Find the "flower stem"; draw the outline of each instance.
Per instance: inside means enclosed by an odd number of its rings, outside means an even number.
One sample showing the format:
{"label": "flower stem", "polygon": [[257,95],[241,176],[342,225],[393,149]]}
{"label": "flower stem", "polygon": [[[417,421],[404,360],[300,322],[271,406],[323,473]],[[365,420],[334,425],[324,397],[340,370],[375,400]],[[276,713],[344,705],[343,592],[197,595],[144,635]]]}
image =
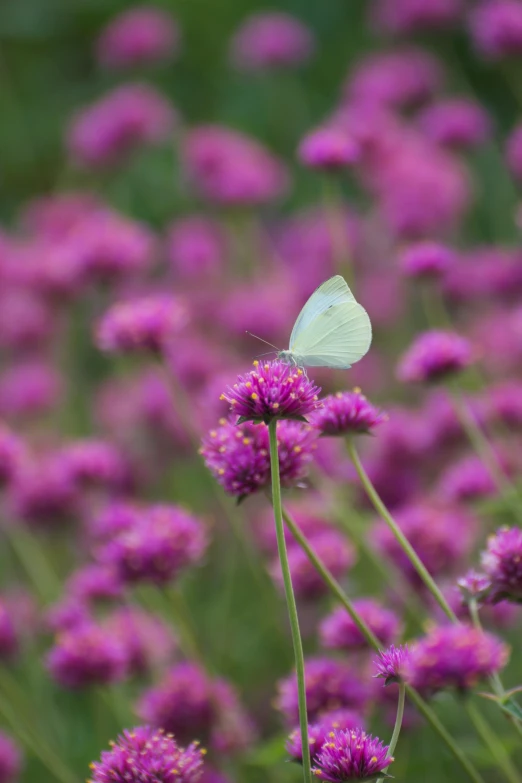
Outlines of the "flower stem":
{"label": "flower stem", "polygon": [[361,482],[376,511],[384,520],[426,587],[447,617],[453,622],[457,623],[458,619],[435,582],[396,522],[391,515],[378,494],[362,464],[352,438],[347,438],[347,445],[349,454]]}
{"label": "flower stem", "polygon": [[512,783],[520,783],[520,777],[501,741],[495,733],[491,730],[490,726],[486,723],[474,704],[470,701],[466,699],[465,708],[467,713],[478,734],[495,759],[499,766],[503,771],[506,778]]}
{"label": "flower stem", "polygon": [[445,743],[448,747],[453,755],[459,762],[466,771],[471,779],[476,783],[484,783],[484,779],[451,736],[440,721],[435,713],[424,699],[420,696],[416,690],[407,685],[406,690],[408,696],[433,729]]}
{"label": "flower stem", "polygon": [[522,508],[514,495],[514,489],[487,437],[477,422],[466,401],[459,387],[454,384],[451,388],[451,396],[456,413],[470,443],[488,471],[499,492],[508,503],[512,512],[519,522],[522,522]]}
{"label": "flower stem", "polygon": [[343,211],[342,194],[338,182],[333,175],[323,177],[323,205],[325,218],[328,226],[332,251],[334,269],[337,274],[343,274],[347,277],[352,288],[354,284],[353,275],[353,269],[350,263],[350,246],[347,234]]}
{"label": "flower stem", "polygon": [[277,434],[277,419],[273,419],[269,425],[270,456],[272,483],[272,499],[279,556],[282,572],[294,651],[298,693],[299,715],[302,748],[303,768],[304,779],[305,783],[312,783],[312,778],[309,741],[306,696],[304,655],[295,598],[288,559],[283,522]]}
{"label": "flower stem", "polygon": [[[308,541],[289,514],[282,510],[285,523],[296,541],[303,549],[316,569],[321,575],[331,590],[348,612],[371,648],[378,652],[381,646],[378,640],[367,625],[354,608],[350,600],[329,570],[315,553]],[[434,730],[448,747],[450,751],[475,783],[484,783],[483,779],[472,763],[454,741],[449,733],[442,724],[432,709],[412,687],[406,685],[406,690],[410,699]]]}
{"label": "flower stem", "polygon": [[43,550],[42,542],[38,541],[32,532],[26,528],[22,522],[16,521],[14,525],[9,527],[6,531],[11,547],[14,551],[28,578],[32,583],[41,599],[46,603],[52,603],[61,594],[61,587],[58,577],[52,569]]}
{"label": "flower stem", "polygon": [[[388,755],[393,758],[393,754],[398,741],[403,721],[405,701],[406,689],[404,682],[400,682],[399,686],[398,703],[395,723],[391,739],[390,741]],[[377,783],[383,783],[384,778],[382,777],[378,779]],[[382,772],[386,773],[389,767],[388,765]]]}

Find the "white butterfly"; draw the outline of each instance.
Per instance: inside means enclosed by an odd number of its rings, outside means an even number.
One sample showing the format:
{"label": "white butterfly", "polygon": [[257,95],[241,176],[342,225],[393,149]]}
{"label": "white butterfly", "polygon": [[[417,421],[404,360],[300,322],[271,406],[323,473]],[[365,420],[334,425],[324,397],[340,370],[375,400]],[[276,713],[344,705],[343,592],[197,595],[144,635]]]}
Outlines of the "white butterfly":
{"label": "white butterfly", "polygon": [[278,355],[279,359],[298,366],[322,366],[338,369],[348,369],[354,363],[360,360],[368,351],[372,340],[372,329],[369,317],[366,311],[355,299],[343,277],[337,275],[327,280],[314,291],[299,314],[292,331],[288,350],[280,351]]}

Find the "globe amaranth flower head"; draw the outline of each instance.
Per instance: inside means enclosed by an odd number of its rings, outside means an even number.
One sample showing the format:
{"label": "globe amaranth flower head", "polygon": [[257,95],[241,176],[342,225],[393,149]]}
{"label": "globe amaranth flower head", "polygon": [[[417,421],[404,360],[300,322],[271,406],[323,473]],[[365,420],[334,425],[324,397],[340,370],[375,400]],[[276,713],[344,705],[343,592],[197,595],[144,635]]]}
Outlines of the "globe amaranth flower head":
{"label": "globe amaranth flower head", "polygon": [[83,168],[105,168],[121,162],[132,152],[142,147],[159,144],[167,140],[175,124],[175,113],[168,100],[148,84],[134,83],[118,87],[94,103],[79,111],[72,119],[67,131],[67,146],[71,157],[76,166]]}
{"label": "globe amaranth flower head", "polygon": [[176,646],[176,642],[171,629],[161,618],[136,606],[130,605],[118,608],[106,616],[103,621],[103,625],[110,636],[119,640],[125,651],[127,663],[127,673],[136,676],[140,676],[160,670],[171,659]]}
{"label": "globe amaranth flower head", "polygon": [[302,421],[306,415],[314,412],[321,407],[318,396],[320,389],[311,382],[303,370],[279,360],[260,364],[256,359],[254,363],[254,370],[243,376],[239,376],[236,384],[226,389],[221,398],[227,401],[233,414],[239,416],[239,423],[247,421],[270,423],[273,419],[296,419]]}
{"label": "globe amaranth flower head", "polygon": [[156,63],[170,59],[178,50],[180,36],[178,28],[172,16],[160,8],[151,6],[137,6],[121,13],[112,19],[99,36],[96,46],[96,56],[99,64],[108,69],[123,69]]}
{"label": "globe amaranth flower head", "polygon": [[387,420],[387,415],[371,404],[358,388],[350,392],[339,392],[322,399],[322,407],[312,416],[312,423],[323,435],[332,436],[340,436],[356,434],[369,434],[376,427]]}
{"label": "globe amaranth flower head", "polygon": [[518,55],[522,52],[522,3],[518,0],[485,0],[472,10],[469,17],[471,37],[477,51],[489,60],[497,60]]}
{"label": "globe amaranth flower head", "polygon": [[165,584],[178,577],[181,571],[200,562],[206,550],[208,543],[207,533],[202,522],[183,508],[175,505],[155,504],[143,508],[135,522],[101,547],[97,554],[98,560],[113,569],[123,582],[128,583],[146,581],[158,584]]}
{"label": "globe amaranth flower head", "polygon": [[22,770],[22,754],[20,749],[11,737],[0,731],[0,783],[16,783]]}
{"label": "globe amaranth flower head", "polygon": [[19,634],[13,611],[8,602],[0,597],[0,660],[5,662],[13,658],[19,650],[20,646]]}
{"label": "globe amaranth flower head", "polygon": [[474,359],[474,353],[471,343],[465,338],[453,332],[441,330],[431,330],[418,336],[399,361],[397,372],[399,380],[410,383],[415,382],[427,383],[439,381],[455,375],[471,365]]}
{"label": "globe amaranth flower head", "polygon": [[298,157],[301,163],[309,168],[327,171],[335,171],[357,163],[360,156],[360,150],[359,145],[349,133],[341,127],[332,125],[321,127],[307,134],[302,140],[298,149]]}
{"label": "globe amaranth flower head", "polygon": [[[369,694],[369,688],[361,679],[360,673],[348,662],[322,657],[308,659],[305,666],[306,680],[306,695],[308,716],[311,722],[317,721],[321,715],[339,709],[349,708],[362,709],[366,704]],[[299,718],[297,683],[295,672],[278,683],[275,706],[283,715],[291,727],[297,725]]]}
{"label": "globe amaranth flower head", "polygon": [[91,621],[87,621],[61,633],[47,656],[46,665],[53,679],[66,689],[81,689],[96,685],[106,685],[122,680],[126,673],[126,657],[124,648],[117,640],[108,636],[105,629]]}
{"label": "globe amaranth flower head", "polygon": [[[472,453],[463,455],[456,461],[448,465],[439,478],[436,489],[438,497],[447,502],[454,503],[461,503],[495,495],[498,489],[490,471],[478,455]],[[503,456],[499,455],[499,460],[503,470],[511,471],[509,466]]]}
{"label": "globe amaranth flower head", "polygon": [[213,125],[195,127],[187,135],[183,150],[183,162],[189,179],[199,194],[211,202],[226,206],[252,206],[267,203],[284,195],[288,188],[288,175],[285,166],[259,143],[245,135],[222,126]]}
{"label": "globe amaranth flower head", "polygon": [[166,242],[166,251],[169,264],[177,278],[189,281],[199,282],[203,274],[206,280],[210,276],[216,276],[222,273],[227,253],[227,241],[224,230],[219,222],[203,215],[193,214],[174,221],[169,227]]}
{"label": "globe amaranth flower head", "polygon": [[417,121],[422,131],[434,142],[443,146],[454,149],[464,149],[478,146],[486,142],[491,134],[491,121],[486,111],[478,102],[465,98],[451,98],[440,100],[425,108],[417,117]]}
{"label": "globe amaranth flower head", "polygon": [[10,484],[14,479],[18,471],[24,457],[25,449],[22,439],[9,428],[0,421],[0,489]]}
{"label": "globe amaranth flower head", "polygon": [[314,51],[315,45],[312,33],[300,20],[288,14],[279,12],[253,14],[244,21],[236,32],[231,42],[230,59],[237,68],[246,71],[261,71],[274,68],[286,68],[299,65],[309,60]]}
{"label": "globe amaranth flower head", "polygon": [[[208,468],[227,493],[237,497],[242,498],[262,489],[270,484],[271,477],[270,466],[268,429],[264,423],[246,422],[237,426],[234,421],[222,419],[216,429],[211,430],[203,440],[201,452]],[[279,422],[277,434],[281,481],[284,486],[292,486],[305,478],[316,446],[317,434],[310,426],[294,421],[283,420]]]}
{"label": "globe amaranth flower head", "polygon": [[180,747],[173,736],[147,726],[142,726],[129,730],[125,730],[111,746],[110,750],[102,752],[100,761],[91,764],[91,777],[87,783],[143,783],[147,781],[160,781],[164,783],[196,783],[202,775],[204,752],[197,741],[192,743],[186,748]]}
{"label": "globe amaranth flower head", "polygon": [[378,658],[374,660],[375,667],[377,671],[374,677],[385,679],[385,685],[403,680],[404,672],[409,660],[410,654],[410,648],[406,645],[402,645],[396,646],[392,644],[388,649],[379,651]]}
{"label": "globe amaranth flower head", "polygon": [[482,553],[481,562],[483,568],[491,583],[491,598],[495,601],[506,599],[511,601],[522,602],[522,529],[515,527],[502,527],[496,533],[488,538],[486,550]]}
{"label": "globe amaranth flower head", "polygon": [[[310,724],[308,728],[308,735],[311,761],[314,763],[318,755],[329,738],[333,730],[355,729],[363,727],[363,719],[356,711],[348,709],[340,709],[323,715],[317,723]],[[287,741],[286,746],[287,751],[293,760],[302,763],[302,742],[300,729],[298,728],[291,733]]]}
{"label": "globe amaranth flower head", "polygon": [[92,438],[70,442],[61,449],[56,458],[62,461],[64,472],[69,473],[72,481],[78,488],[91,487],[116,491],[124,489],[129,479],[129,468],[123,454],[115,445],[107,441]]}
{"label": "globe amaranth flower head", "polygon": [[147,351],[158,353],[162,351],[171,339],[183,329],[187,322],[188,315],[186,307],[177,297],[166,294],[158,294],[124,302],[118,302],[111,307],[102,318],[96,329],[96,343],[101,350],[109,352],[124,352]]}
{"label": "globe amaranth flower head", "polygon": [[246,747],[252,742],[253,730],[252,724],[233,689],[225,680],[213,679],[196,663],[184,662],[171,667],[162,678],[158,685],[150,688],[144,692],[136,707],[137,714],[144,720],[173,734],[184,742],[190,737],[197,736],[217,750],[224,752],[234,752]]}
{"label": "globe amaranth flower head", "polygon": [[480,604],[487,597],[491,589],[491,579],[485,574],[471,568],[465,575],[457,580],[457,586],[460,591],[463,604],[470,604],[472,600]]}
{"label": "globe amaranth flower head", "polygon": [[361,729],[352,729],[338,730],[334,729],[315,760],[313,772],[319,779],[333,783],[343,783],[350,780],[367,780],[378,777],[394,760],[388,753],[390,747],[384,745],[378,738],[374,738]]}
{"label": "globe amaranth flower head", "polygon": [[[337,649],[347,651],[360,650],[368,647],[368,643],[345,608],[339,607],[322,621],[320,627],[320,639],[323,646],[329,649]],[[353,605],[355,610],[361,619],[370,629],[382,645],[389,646],[401,633],[401,621],[395,613],[387,609],[375,600],[367,598],[355,599]]]}
{"label": "globe amaranth flower head", "polygon": [[399,261],[401,270],[406,277],[422,280],[433,280],[440,279],[444,274],[452,265],[455,259],[455,254],[450,247],[438,242],[428,241],[420,241],[409,245],[401,254]]}
{"label": "globe amaranth flower head", "polygon": [[491,634],[465,624],[436,626],[427,635],[412,645],[410,657],[405,672],[405,679],[414,687],[422,691],[436,691],[446,688],[454,688],[460,691],[467,691],[480,681],[499,671],[506,665],[509,655],[509,650],[506,644]]}
{"label": "globe amaranth flower head", "polygon": [[461,20],[464,10],[463,0],[431,0],[427,3],[423,0],[376,0],[372,12],[372,17],[377,27],[386,33],[394,35],[407,35],[427,31],[446,29],[454,26]]}

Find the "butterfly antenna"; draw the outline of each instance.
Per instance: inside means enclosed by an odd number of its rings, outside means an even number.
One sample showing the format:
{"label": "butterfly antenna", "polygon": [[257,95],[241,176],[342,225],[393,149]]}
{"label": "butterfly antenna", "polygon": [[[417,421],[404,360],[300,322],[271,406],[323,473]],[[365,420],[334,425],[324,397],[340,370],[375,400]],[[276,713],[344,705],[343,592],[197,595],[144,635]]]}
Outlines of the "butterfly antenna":
{"label": "butterfly antenna", "polygon": [[274,353],[274,351],[270,351],[270,352],[263,353],[256,356],[255,359],[259,359],[260,358],[268,355]]}
{"label": "butterfly antenna", "polygon": [[246,333],[255,338],[261,341],[275,349],[275,350],[279,352],[280,350],[278,347],[258,336],[254,334],[247,330],[246,329]]}

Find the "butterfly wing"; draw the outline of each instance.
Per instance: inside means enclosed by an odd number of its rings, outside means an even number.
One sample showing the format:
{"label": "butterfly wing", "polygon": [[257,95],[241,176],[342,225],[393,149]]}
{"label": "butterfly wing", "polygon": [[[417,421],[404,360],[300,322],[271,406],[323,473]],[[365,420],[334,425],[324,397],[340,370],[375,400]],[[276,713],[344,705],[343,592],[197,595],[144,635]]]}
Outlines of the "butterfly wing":
{"label": "butterfly wing", "polygon": [[295,323],[291,334],[289,347],[292,352],[293,346],[300,333],[302,333],[316,317],[330,308],[330,307],[342,304],[346,302],[356,302],[344,278],[337,274],[323,283],[314,291],[303,307]]}
{"label": "butterfly wing", "polygon": [[290,350],[294,355],[298,363],[308,366],[323,366],[340,369],[346,369],[363,357],[369,349],[372,337],[372,330],[369,316],[363,307],[356,302],[343,278],[337,276],[325,282],[310,298],[301,312],[293,329],[290,341]]}

